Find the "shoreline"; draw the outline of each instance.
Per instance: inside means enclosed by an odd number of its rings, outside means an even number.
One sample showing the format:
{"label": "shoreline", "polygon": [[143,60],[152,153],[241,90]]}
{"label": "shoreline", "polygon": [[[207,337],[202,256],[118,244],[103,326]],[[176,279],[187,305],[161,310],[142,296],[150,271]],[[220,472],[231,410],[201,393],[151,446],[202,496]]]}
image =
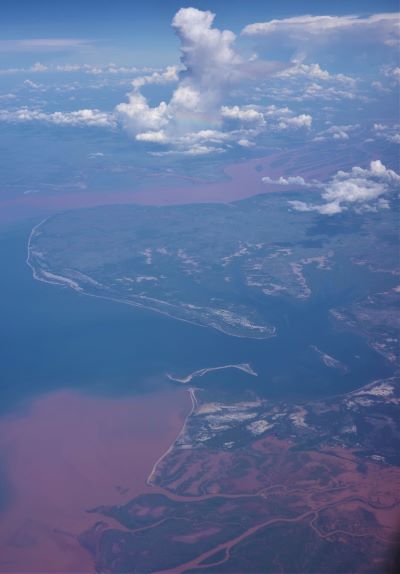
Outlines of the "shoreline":
{"label": "shoreline", "polygon": [[5,470],[14,494],[0,521],[0,569],[10,573],[37,571],[53,574],[93,570],[91,555],[79,543],[77,537],[100,518],[87,510],[106,504],[123,504],[143,493],[155,492],[146,481],[155,459],[163,455],[180,429],[191,406],[183,389],[170,387],[149,394],[110,398],[82,393],[77,390],[63,389],[41,395],[33,399],[28,410],[0,417],[0,448],[8,453]]}
{"label": "shoreline", "polygon": [[[94,190],[57,192],[39,191],[33,194],[20,193],[16,195],[7,193],[5,199],[0,202],[0,221],[9,222],[15,220],[27,219],[36,213],[40,217],[49,216],[62,211],[106,205],[125,204],[152,205],[156,206],[179,205],[194,203],[230,203],[266,193],[285,193],[281,186],[274,184],[266,184],[262,182],[262,177],[267,175],[275,179],[285,175],[285,170],[279,165],[272,165],[286,157],[285,166],[292,167],[299,153],[313,153],[312,143],[295,148],[277,151],[255,158],[245,158],[233,163],[221,165],[220,179],[208,180],[198,178],[189,186],[185,185],[189,179],[183,174],[173,174],[182,181],[182,185],[172,187],[158,183],[147,187],[139,184],[137,192],[125,189],[120,191],[98,191]],[[328,177],[338,169],[343,168],[343,158],[338,157],[333,160],[333,165],[319,167],[313,170],[297,168],[298,174],[306,179],[317,177],[321,179]],[[156,175],[160,178],[170,178],[171,174]],[[255,169],[262,164],[261,172]],[[62,183],[58,186],[62,190]],[[154,178],[153,174],[148,178]]]}
{"label": "shoreline", "polygon": [[189,393],[192,404],[192,408],[186,417],[184,421],[181,429],[176,437],[165,452],[156,460],[150,473],[147,478],[146,483],[148,486],[160,488],[164,492],[165,489],[158,487],[153,483],[153,479],[157,472],[157,468],[160,463],[164,460],[173,449],[176,443],[184,432],[186,428],[188,420],[193,414],[196,410],[198,406],[198,402],[195,394],[196,388],[188,388],[187,390]]}
{"label": "shoreline", "polygon": [[194,378],[203,376],[210,372],[221,370],[230,369],[230,368],[239,370],[256,377],[258,376],[258,373],[252,369],[250,363],[240,363],[238,364],[231,364],[214,367],[200,369],[191,373],[185,377],[180,378],[167,373],[166,377],[173,381],[179,382],[185,384],[189,382]]}
{"label": "shoreline", "polygon": [[[270,326],[265,328],[270,330],[266,335],[262,336],[253,337],[230,332],[218,326],[205,324],[187,319],[168,312],[140,302],[136,302],[105,295],[96,295],[87,291],[77,283],[63,276],[53,275],[54,278],[59,278],[59,280],[45,278],[38,273],[37,269],[31,261],[31,254],[32,250],[31,243],[32,239],[37,231],[51,216],[43,219],[33,227],[29,235],[27,243],[27,250],[26,263],[32,271],[33,278],[38,281],[63,287],[68,287],[81,294],[88,296],[123,304],[161,314],[170,318],[203,328],[210,328],[220,332],[227,336],[248,339],[264,340],[272,338],[276,336],[276,326]],[[160,300],[163,305],[172,306],[170,303]]]}

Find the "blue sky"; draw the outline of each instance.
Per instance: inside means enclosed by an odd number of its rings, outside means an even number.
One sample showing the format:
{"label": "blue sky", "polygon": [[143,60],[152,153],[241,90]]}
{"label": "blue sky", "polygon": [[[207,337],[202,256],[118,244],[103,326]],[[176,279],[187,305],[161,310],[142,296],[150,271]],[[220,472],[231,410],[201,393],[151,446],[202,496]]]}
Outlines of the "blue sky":
{"label": "blue sky", "polygon": [[[9,187],[26,193],[41,190],[108,185],[116,188],[135,184],[143,170],[199,171],[248,157],[260,157],[278,148],[310,146],[334,154],[349,149],[349,159],[356,149],[363,170],[361,179],[351,171],[355,164],[345,165],[353,180],[379,180],[380,163],[368,168],[369,160],[378,160],[395,169],[400,137],[398,98],[400,75],[397,1],[339,1],[328,6],[326,2],[284,0],[280,2],[224,0],[192,3],[188,8],[180,2],[152,0],[142,3],[124,0],[87,2],[3,1],[0,28],[0,141],[5,159],[0,176]],[[368,182],[369,193],[376,188]],[[337,203],[327,209],[337,210]]]}
{"label": "blue sky", "polygon": [[151,65],[165,65],[176,59],[179,42],[170,31],[170,22],[180,7],[191,6],[216,13],[216,26],[233,30],[237,35],[247,23],[306,14],[332,14],[336,15],[351,14],[367,15],[378,12],[395,12],[398,8],[398,2],[391,0],[339,0],[332,4],[321,0],[271,2],[266,0],[222,0],[194,1],[186,4],[176,0],[149,0],[142,2],[127,0],[84,0],[80,1],[28,0],[2,0],[0,27],[0,37],[5,40],[14,40],[40,38],[73,38],[82,41],[86,44],[74,49],[44,50],[16,50],[0,48],[0,64],[22,65],[36,60],[38,54],[46,61],[76,60],[99,64],[107,58],[120,64]]}

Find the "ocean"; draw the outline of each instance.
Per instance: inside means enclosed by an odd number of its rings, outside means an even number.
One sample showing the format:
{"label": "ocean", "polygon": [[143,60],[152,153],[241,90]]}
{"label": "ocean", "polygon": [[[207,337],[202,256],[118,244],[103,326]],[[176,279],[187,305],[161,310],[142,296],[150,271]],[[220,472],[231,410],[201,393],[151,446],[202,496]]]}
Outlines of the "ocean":
{"label": "ocean", "polygon": [[[259,340],[230,337],[214,330],[185,323],[147,310],[79,294],[69,289],[35,281],[25,261],[27,239],[34,221],[9,228],[1,233],[0,256],[2,262],[0,344],[0,364],[2,387],[0,398],[0,412],[5,413],[21,407],[31,398],[56,389],[78,389],[84,392],[120,396],[157,391],[173,383],[164,376],[168,373],[184,376],[196,370],[228,364],[249,363],[259,376],[255,378],[238,371],[226,370],[208,375],[201,380],[202,384],[231,388],[233,401],[236,392],[247,386],[266,398],[284,400],[306,400],[348,391],[389,374],[391,370],[386,360],[369,347],[366,338],[344,329],[329,314],[330,307],[343,305],[354,298],[354,292],[340,290],[340,274],[310,269],[304,270],[313,289],[313,296],[308,300],[265,298],[259,300],[270,323],[277,325],[278,336],[270,339]],[[342,362],[349,368],[347,374],[325,366],[313,349],[312,344]],[[352,266],[355,286],[361,295],[365,270]],[[377,289],[383,276],[376,274]]]}

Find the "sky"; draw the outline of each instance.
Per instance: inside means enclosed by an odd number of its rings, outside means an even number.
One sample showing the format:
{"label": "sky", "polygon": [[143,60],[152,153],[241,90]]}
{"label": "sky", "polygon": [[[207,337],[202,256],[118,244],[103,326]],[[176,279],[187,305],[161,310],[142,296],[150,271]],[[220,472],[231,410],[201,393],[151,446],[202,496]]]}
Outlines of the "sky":
{"label": "sky", "polygon": [[[335,234],[333,245],[352,240],[371,227],[359,224],[363,217],[379,221],[379,229],[391,238],[400,197],[399,34],[399,0],[191,0],[188,4],[181,0],[0,0],[0,231],[13,230],[2,246],[3,265],[10,267],[3,298],[10,320],[3,330],[4,349],[7,354],[13,340],[18,342],[9,357],[22,353],[27,366],[38,349],[32,364],[41,364],[36,376],[41,377],[43,356],[70,361],[73,344],[78,344],[78,384],[90,367],[80,369],[81,356],[99,357],[98,342],[88,336],[94,326],[104,337],[104,346],[120,331],[110,352],[115,354],[109,365],[105,354],[105,371],[95,389],[107,389],[107,373],[118,372],[112,390],[125,376],[124,352],[131,344],[136,328],[140,344],[154,328],[149,315],[121,321],[116,305],[99,315],[100,301],[71,323],[62,320],[74,307],[61,308],[59,329],[45,318],[62,299],[30,283],[30,272],[26,264],[26,242],[38,236],[40,222],[64,210],[110,204],[168,205],[212,201],[231,202],[265,192],[277,193],[272,203],[290,211],[290,225],[307,233],[307,239],[297,245],[314,255],[289,264],[278,273],[287,286],[275,285],[267,275],[265,293],[291,292],[295,280],[300,284],[299,299],[307,292],[305,265],[328,269],[334,253],[324,248],[327,257],[315,256],[325,234]],[[347,263],[317,285],[315,301],[303,308],[318,315],[330,296],[336,308],[342,275],[350,269]],[[231,233],[239,248],[227,260],[248,253],[247,285],[257,285],[258,254],[250,249],[270,249],[269,245],[245,243]],[[132,365],[142,348],[151,349],[153,341],[171,340],[150,370],[158,369],[175,345],[168,321],[128,358]],[[352,281],[371,281],[371,287],[382,285],[382,268],[367,276],[368,254],[359,253]],[[210,303],[210,312],[233,321],[232,333],[239,322],[245,330],[251,323],[224,307],[222,288]],[[258,205],[272,233],[282,223],[269,214],[269,200]],[[182,363],[198,362],[211,346],[207,341],[198,359],[196,344]],[[176,259],[187,270],[195,261],[179,248]],[[291,254],[290,243],[277,244],[270,256]],[[129,371],[130,385],[147,361],[145,352],[137,370]],[[137,284],[155,283],[148,274],[136,277]],[[285,371],[271,379],[276,389],[285,378]],[[155,245],[154,226],[142,233]],[[23,527],[12,540],[29,541]],[[215,361],[223,343],[222,335],[215,343]],[[193,235],[205,228],[190,220]],[[292,307],[300,322],[302,301]],[[153,378],[145,377],[143,387],[153,388]],[[68,368],[56,383],[74,375]],[[356,303],[352,311],[360,316],[364,308]],[[151,249],[143,250],[147,263],[151,263]],[[349,283],[349,298],[359,291]],[[234,283],[243,268],[235,265]],[[309,369],[308,359],[295,373]],[[22,388],[34,387],[28,376]],[[253,208],[246,211],[250,227]],[[23,323],[17,320],[30,308]],[[43,269],[43,277],[56,281]],[[374,310],[380,300],[371,299]],[[183,330],[181,340],[189,347]],[[202,237],[208,245],[212,235]],[[28,344],[34,336],[38,346]],[[46,345],[51,336],[55,347]]]}
{"label": "sky", "polygon": [[[122,0],[67,2],[3,0],[0,27],[0,145],[7,158],[0,174],[7,185],[26,192],[29,173],[41,191],[49,182],[62,186],[67,172],[74,173],[73,181],[84,188],[93,175],[93,158],[101,159],[109,183],[127,173],[124,185],[146,165],[153,169],[176,167],[180,160],[228,163],[240,158],[262,156],[276,148],[311,145],[330,150],[343,146],[362,148],[363,165],[346,165],[345,176],[331,174],[330,182],[313,181],[326,204],[292,204],[298,211],[312,209],[331,216],[362,202],[374,209],[386,209],[385,196],[398,180],[394,177],[400,141],[398,99],[400,77],[398,5],[392,1],[350,0],[334,2],[286,0],[281,2],[221,0],[198,1],[185,6],[182,2],[153,0],[142,3]],[[52,173],[44,171],[42,153],[54,154]],[[293,174],[301,188],[310,184]],[[31,149],[39,139],[43,143],[38,150]],[[190,163],[191,169],[200,169],[200,163]],[[340,192],[345,186],[349,195],[343,198]],[[16,161],[20,183],[15,183]],[[80,160],[72,161],[80,149]],[[286,183],[265,181],[278,186]]]}
{"label": "sky", "polygon": [[175,13],[182,7],[191,6],[216,13],[216,23],[218,27],[232,29],[237,35],[246,24],[306,14],[333,14],[337,15],[354,14],[367,15],[379,12],[397,12],[398,2],[391,0],[338,0],[334,3],[328,3],[322,0],[286,0],[282,2],[274,2],[267,0],[204,0],[185,3],[174,0],[149,0],[140,3],[130,0],[75,0],[55,2],[51,0],[3,0],[0,25],[0,37],[6,41],[40,38],[74,39],[83,43],[73,49],[47,50],[38,48],[23,52],[0,46],[0,62],[33,62],[37,52],[41,52],[42,59],[57,60],[74,57],[78,61],[100,63],[107,55],[119,64],[152,65],[165,65],[174,60],[179,44],[176,38],[170,34],[169,25]]}

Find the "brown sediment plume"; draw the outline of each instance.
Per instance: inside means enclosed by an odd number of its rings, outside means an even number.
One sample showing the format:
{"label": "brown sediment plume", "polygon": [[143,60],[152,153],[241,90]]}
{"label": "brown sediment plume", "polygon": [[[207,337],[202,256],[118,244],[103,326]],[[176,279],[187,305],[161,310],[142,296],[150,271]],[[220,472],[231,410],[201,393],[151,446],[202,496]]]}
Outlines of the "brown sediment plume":
{"label": "brown sediment plume", "polygon": [[[285,192],[280,185],[262,183],[262,179],[265,175],[275,179],[285,174],[289,170],[308,179],[313,178],[325,179],[339,168],[345,167],[350,160],[344,153],[330,154],[326,161],[316,166],[314,148],[309,146],[303,148],[276,152],[265,157],[237,162],[224,168],[223,172],[226,178],[215,181],[202,180],[168,173],[149,175],[146,180],[146,185],[133,190],[106,191],[86,190],[61,192],[57,191],[14,195],[14,191],[3,190],[3,198],[0,202],[0,222],[8,222],[33,216],[44,217],[66,209],[88,208],[100,205],[118,204],[165,205],[175,205],[195,203],[226,203],[248,198],[258,194],[270,192]],[[171,185],[171,175],[176,178],[176,184]]]}
{"label": "brown sediment plume", "polygon": [[0,454],[4,461],[9,493],[9,502],[0,519],[0,572],[38,572],[42,573],[79,572],[93,572],[92,558],[78,543],[76,536],[95,522],[98,517],[86,511],[101,504],[121,504],[139,494],[150,490],[146,480],[154,462],[176,437],[190,408],[190,396],[182,389],[169,389],[161,392],[125,398],[109,398],[85,395],[74,391],[63,391],[52,393],[34,401],[28,411],[21,415],[4,416],[0,420]]}

